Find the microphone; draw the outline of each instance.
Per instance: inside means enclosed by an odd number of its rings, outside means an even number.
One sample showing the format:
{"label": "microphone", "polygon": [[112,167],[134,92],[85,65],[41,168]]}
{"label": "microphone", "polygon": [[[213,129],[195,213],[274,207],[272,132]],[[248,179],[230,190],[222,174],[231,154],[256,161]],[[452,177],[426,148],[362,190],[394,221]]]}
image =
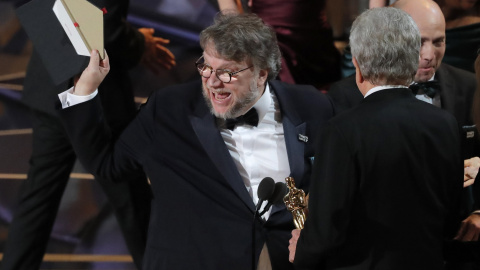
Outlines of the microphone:
{"label": "microphone", "polygon": [[275,190],[275,184],[274,180],[270,177],[266,177],[261,180],[261,181],[258,187],[257,194],[258,200],[255,211],[255,215],[258,214],[258,211],[265,200],[269,200],[273,195]]}
{"label": "microphone", "polygon": [[261,216],[270,209],[271,206],[276,203],[281,201],[286,194],[287,192],[287,186],[282,182],[277,182],[275,184],[273,192],[271,196],[268,200],[268,202],[267,204],[261,213],[259,213],[259,216]]}

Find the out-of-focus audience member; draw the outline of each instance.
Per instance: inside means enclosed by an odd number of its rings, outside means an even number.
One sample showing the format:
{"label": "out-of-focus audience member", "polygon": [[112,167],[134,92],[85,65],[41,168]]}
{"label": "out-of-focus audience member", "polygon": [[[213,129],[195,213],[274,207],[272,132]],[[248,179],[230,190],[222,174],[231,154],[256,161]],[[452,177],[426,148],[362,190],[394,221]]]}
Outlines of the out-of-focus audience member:
{"label": "out-of-focus audience member", "polygon": [[480,1],[476,0],[435,0],[441,8],[446,20],[446,49],[444,62],[456,67],[464,69],[469,71],[474,72],[474,63],[477,49],[480,45]]}
{"label": "out-of-focus audience member", "polygon": [[[480,132],[480,46],[477,51],[477,57],[475,63],[475,71],[477,83],[477,90],[475,91],[473,107],[473,114],[474,122],[478,131]],[[478,175],[478,170],[476,174],[470,176],[475,180]],[[474,189],[480,192],[480,188],[476,188]]]}
{"label": "out-of-focus audience member", "polygon": [[[18,204],[9,228],[1,270],[22,270],[39,269],[43,258],[65,188],[76,160],[76,155],[58,115],[56,104],[58,100],[58,93],[73,85],[74,76],[57,85],[52,80],[38,51],[34,49],[27,71],[21,100],[31,109],[32,115],[33,133],[32,138],[33,142],[28,175],[19,193]],[[109,130],[116,137],[135,115],[137,110],[134,101],[133,89],[127,71],[141,61],[157,73],[161,67],[171,69],[175,64],[175,57],[165,46],[169,41],[155,36],[153,29],[135,29],[126,20],[129,4],[129,0],[110,0],[106,1],[92,0],[92,4],[106,8],[107,12],[104,16],[104,40],[106,49],[112,57],[112,71],[101,86],[101,98]],[[142,269],[143,254],[145,250],[150,211],[151,190],[146,177],[142,174],[131,181],[115,183],[96,178],[113,209],[127,247],[138,269]],[[54,4],[54,0],[36,1],[49,11]],[[46,18],[56,20],[54,12],[44,14]],[[78,76],[84,70],[78,69]]]}
{"label": "out-of-focus audience member", "polygon": [[[327,90],[330,84],[340,79],[340,54],[334,45],[332,30],[327,20],[326,13],[326,0],[297,0],[293,1],[277,0],[250,0],[248,3],[249,11],[256,14],[275,30],[282,55],[282,68],[278,76],[281,81],[294,84],[310,84],[321,90]],[[237,4],[235,0],[218,0],[219,6],[221,10],[232,9],[237,9]]]}
{"label": "out-of-focus audience member", "polygon": [[454,117],[449,113],[415,98],[408,87],[413,80],[418,66],[421,37],[416,24],[408,14],[396,8],[386,7],[367,10],[358,17],[353,24],[350,38],[353,60],[356,70],[356,84],[365,98],[363,102],[351,110],[332,118],[324,130],[317,146],[309,202],[309,213],[303,230],[294,230],[290,242],[291,259],[297,269],[443,269],[444,262],[442,245],[444,238],[452,238],[456,231],[458,210],[462,188],[462,167],[458,126]]}
{"label": "out-of-focus audience member", "polygon": [[[462,231],[458,233],[457,239],[465,241],[469,241],[466,246],[453,243],[446,252],[450,253],[454,253],[455,260],[447,263],[446,270],[476,270],[480,269],[480,244],[478,241],[478,228],[480,228],[480,210],[476,210],[463,221]],[[478,127],[480,127],[480,48],[478,49],[475,66],[477,85],[477,89],[475,92],[473,104],[473,118],[478,133]],[[465,172],[465,179],[469,177],[468,182],[472,183],[476,182],[471,190],[471,194],[467,194],[476,199],[475,204],[476,209],[480,209],[478,199],[480,196],[480,182],[478,170],[473,170],[469,172],[466,167]],[[472,163],[480,163],[480,159],[477,157],[465,161],[465,167]],[[474,138],[478,141],[478,135]],[[472,229],[466,229],[470,227]]]}
{"label": "out-of-focus audience member", "polygon": [[473,103],[474,117],[474,121],[476,126],[480,133],[480,46],[477,51],[477,57],[475,63],[475,71],[477,82],[477,89],[475,93],[474,104]]}
{"label": "out-of-focus audience member", "polygon": [[389,0],[369,0],[369,8],[372,8],[385,7],[390,4],[394,2],[395,1]]}

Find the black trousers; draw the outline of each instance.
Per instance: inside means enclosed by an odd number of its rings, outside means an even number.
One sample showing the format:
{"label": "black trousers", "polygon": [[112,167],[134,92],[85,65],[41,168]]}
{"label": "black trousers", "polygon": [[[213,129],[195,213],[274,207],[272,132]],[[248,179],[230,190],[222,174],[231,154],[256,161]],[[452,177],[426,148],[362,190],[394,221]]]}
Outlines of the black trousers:
{"label": "black trousers", "polygon": [[[38,111],[33,111],[33,148],[27,180],[23,184],[19,196],[18,206],[9,229],[2,265],[2,270],[26,270],[39,269],[50,235],[69,176],[76,159],[75,154],[61,122],[57,117]],[[96,179],[101,186],[113,208],[128,248],[136,265],[140,270],[145,247],[150,210],[151,190],[145,176],[134,179],[130,179],[119,182],[114,182],[102,179]]]}

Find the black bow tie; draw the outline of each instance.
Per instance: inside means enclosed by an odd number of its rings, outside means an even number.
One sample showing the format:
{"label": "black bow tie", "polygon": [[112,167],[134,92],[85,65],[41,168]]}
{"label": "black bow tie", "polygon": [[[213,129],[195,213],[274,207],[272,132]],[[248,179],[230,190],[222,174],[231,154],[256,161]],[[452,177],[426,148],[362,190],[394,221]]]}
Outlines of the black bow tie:
{"label": "black bow tie", "polygon": [[233,130],[236,125],[248,124],[249,125],[253,126],[257,126],[258,124],[259,119],[258,114],[255,108],[252,108],[245,114],[236,118],[226,119],[225,122],[225,127],[228,129]]}
{"label": "black bow tie", "polygon": [[417,83],[415,83],[409,86],[409,87],[414,95],[417,95],[418,91],[421,89],[425,95],[430,96],[428,97],[432,98],[435,96],[436,92],[438,92],[440,88],[438,81],[434,80],[430,81]]}

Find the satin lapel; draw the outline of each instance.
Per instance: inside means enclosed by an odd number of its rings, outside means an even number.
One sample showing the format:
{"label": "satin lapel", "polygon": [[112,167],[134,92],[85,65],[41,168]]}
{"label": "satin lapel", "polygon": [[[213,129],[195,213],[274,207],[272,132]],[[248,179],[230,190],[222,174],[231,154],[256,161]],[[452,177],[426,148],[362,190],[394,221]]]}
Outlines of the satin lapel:
{"label": "satin lapel", "polygon": [[[287,91],[280,85],[275,82],[271,82],[271,85],[275,93],[279,103],[282,115],[282,121],[287,152],[290,169],[290,176],[294,178],[297,187],[299,186],[303,177],[305,169],[304,155],[305,149],[305,142],[299,139],[299,135],[306,135],[306,123],[301,119],[296,110],[289,100]],[[285,209],[285,205],[283,203],[273,205],[271,215],[275,212]]]}
{"label": "satin lapel", "polygon": [[440,86],[440,91],[442,108],[450,112],[456,116],[456,110],[455,106],[457,97],[457,93],[455,93],[456,87],[455,89],[454,81],[449,77],[451,77],[447,69],[442,65],[437,71],[438,79]]}
{"label": "satin lapel", "polygon": [[249,207],[253,214],[255,207],[253,201],[246,188],[235,164],[215,123],[215,119],[208,109],[205,104],[198,104],[195,114],[190,117],[191,124],[201,144],[211,160],[242,201]]}

